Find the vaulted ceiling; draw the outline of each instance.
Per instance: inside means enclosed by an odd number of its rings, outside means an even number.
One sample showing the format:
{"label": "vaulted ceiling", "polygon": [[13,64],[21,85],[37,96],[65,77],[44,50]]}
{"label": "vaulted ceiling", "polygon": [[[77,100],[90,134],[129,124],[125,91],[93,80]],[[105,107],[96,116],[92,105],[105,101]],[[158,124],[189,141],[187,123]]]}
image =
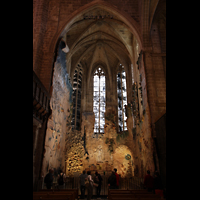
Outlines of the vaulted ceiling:
{"label": "vaulted ceiling", "polygon": [[94,64],[102,63],[106,66],[111,69],[116,66],[120,63],[127,67],[131,62],[130,55],[132,55],[133,49],[132,50],[134,36],[131,32],[129,28],[118,16],[99,7],[95,7],[82,15],[78,16],[74,21],[74,22],[69,28],[65,35],[66,42],[70,50],[67,56],[67,61],[71,60],[70,61],[72,75],[78,63],[82,64],[84,68],[90,69]]}

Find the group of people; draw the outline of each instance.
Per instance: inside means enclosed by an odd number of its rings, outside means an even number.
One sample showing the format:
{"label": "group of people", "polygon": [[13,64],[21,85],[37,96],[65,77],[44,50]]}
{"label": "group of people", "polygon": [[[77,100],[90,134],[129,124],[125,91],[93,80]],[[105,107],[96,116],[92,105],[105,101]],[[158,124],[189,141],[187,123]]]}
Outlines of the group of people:
{"label": "group of people", "polygon": [[144,180],[144,188],[148,190],[149,192],[153,192],[161,195],[162,197],[163,193],[163,188],[160,176],[158,172],[156,171],[154,175],[156,177],[154,177],[150,175],[150,171],[148,169],[147,171],[147,175],[145,175]]}
{"label": "group of people", "polygon": [[[97,170],[92,178],[91,171],[88,171],[86,175],[86,171],[84,170],[82,174],[81,174],[79,178],[80,178],[81,199],[84,199],[85,197],[85,192],[86,188],[85,181],[87,180],[89,181],[89,185],[87,187],[88,194],[87,195],[87,200],[91,200],[93,193],[93,186],[96,185],[96,190],[97,198],[101,197],[100,196],[102,181],[103,180],[101,176],[98,172]],[[111,176],[108,179],[108,187],[111,189],[118,189],[119,187],[119,176],[117,173],[117,169],[115,168],[112,172]],[[49,173],[45,176],[44,181],[45,184],[47,189],[51,189],[51,188],[53,185],[53,181],[54,177],[53,175],[54,171],[53,169],[49,169]],[[65,184],[66,176],[61,170],[59,174],[58,173],[57,181],[58,185],[57,185],[59,189],[63,189],[65,188]]]}
{"label": "group of people", "polygon": [[[80,199],[84,199],[85,195],[85,191],[86,187],[85,182],[88,178],[89,182],[89,185],[87,187],[88,194],[87,195],[87,200],[91,200],[93,193],[93,186],[96,185],[96,194],[98,199],[100,196],[102,181],[103,180],[100,174],[96,171],[94,176],[92,179],[91,172],[92,171],[88,171],[86,175],[86,171],[83,171],[83,174],[80,175],[81,194],[81,195]],[[117,169],[115,168],[112,172],[108,179],[108,185],[109,189],[118,189],[119,187],[119,175],[117,173]]]}
{"label": "group of people", "polygon": [[[91,200],[93,193],[93,187],[95,184],[96,188],[96,194],[98,199],[100,196],[102,181],[103,180],[100,174],[99,174],[97,170],[92,178],[91,171],[87,171],[87,175],[85,169],[82,174],[80,176],[80,183],[81,195],[80,199],[84,199],[85,197],[85,192],[86,188],[88,192],[87,196],[87,200]],[[150,192],[159,193],[157,192],[162,193],[162,189],[163,189],[160,177],[158,172],[155,172],[155,177],[151,176],[149,170],[147,170],[147,175],[145,175],[144,180],[144,188],[148,190]],[[108,179],[108,185],[109,189],[119,189],[119,175],[117,174],[117,170],[115,167]],[[50,169],[48,174],[46,175],[44,179],[44,183],[46,184],[47,189],[51,189],[51,188],[53,184],[53,171],[54,170]],[[64,189],[65,185],[64,184],[66,179],[66,175],[61,171],[57,178],[58,188],[60,189]],[[88,186],[86,187],[85,182],[87,179],[89,182]]]}
{"label": "group of people", "polygon": [[[45,185],[46,183],[46,188],[48,189],[52,189],[51,188],[53,185],[53,181],[54,177],[53,175],[54,171],[53,169],[49,169],[49,173],[45,176],[44,181]],[[59,172],[57,179],[58,187],[60,189],[64,189],[65,185],[65,183],[66,175],[61,171],[63,170],[60,170],[60,174]]]}

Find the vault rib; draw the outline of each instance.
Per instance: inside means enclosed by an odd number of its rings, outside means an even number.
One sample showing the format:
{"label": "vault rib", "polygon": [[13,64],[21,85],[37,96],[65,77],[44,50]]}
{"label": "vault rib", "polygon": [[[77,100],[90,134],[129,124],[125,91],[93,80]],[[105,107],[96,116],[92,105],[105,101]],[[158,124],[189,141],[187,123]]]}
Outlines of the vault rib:
{"label": "vault rib", "polygon": [[[131,53],[132,49],[130,47],[124,39],[115,29],[111,24],[111,23],[106,22],[111,20],[107,19],[105,21],[103,20],[100,21],[103,22],[116,37],[113,37],[112,35],[105,33],[101,31],[96,32],[98,33],[102,32],[104,34],[108,35],[116,40],[117,40],[124,45],[127,49],[130,55],[131,55]],[[75,41],[71,47],[70,49],[73,50],[73,48],[83,39],[81,39],[83,36],[88,30],[89,29],[96,25],[98,21],[96,21],[92,22],[89,26],[87,26],[84,30]],[[122,25],[126,28],[131,32],[130,28],[124,23],[118,20],[114,19],[112,19],[112,22],[115,22],[121,25]],[[96,33],[93,33],[89,35],[95,34]],[[84,37],[85,38],[88,36]]]}
{"label": "vault rib", "polygon": [[[85,37],[78,43],[76,47],[69,52],[67,56],[67,59],[70,59],[76,51],[77,51],[83,46],[86,44],[87,44],[87,42],[84,43],[85,40],[88,40],[91,38],[96,35],[100,33],[101,33],[101,35],[105,36],[109,38],[110,38],[110,40],[108,39],[109,40],[102,39],[102,41],[110,41],[120,46],[121,46],[121,47],[125,53],[129,54],[127,53],[129,53],[126,48],[125,49],[126,49],[126,53],[125,51],[123,48],[124,47],[126,46],[123,43],[116,38],[108,34],[101,31],[96,31],[98,32],[95,32]],[[89,43],[93,43],[95,42],[89,41],[88,41],[88,45]],[[95,40],[95,41],[96,42],[98,39]]]}

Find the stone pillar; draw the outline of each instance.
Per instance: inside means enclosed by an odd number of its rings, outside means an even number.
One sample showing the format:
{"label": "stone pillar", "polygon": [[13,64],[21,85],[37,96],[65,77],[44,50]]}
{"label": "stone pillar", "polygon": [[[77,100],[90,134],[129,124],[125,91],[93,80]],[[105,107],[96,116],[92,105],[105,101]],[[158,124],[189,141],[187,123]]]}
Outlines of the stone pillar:
{"label": "stone pillar", "polygon": [[[156,87],[154,79],[155,75],[154,71],[153,66],[152,60],[151,53],[146,51],[145,52],[143,51],[144,66],[145,70],[146,79],[146,83],[147,89],[146,87],[147,93],[147,99],[149,106],[150,110],[151,122],[153,117],[153,112],[155,109],[155,103],[154,99],[156,96]],[[152,133],[154,136],[154,129],[152,126],[153,130],[153,133]]]}
{"label": "stone pillar", "polygon": [[149,104],[151,117],[152,125],[153,137],[156,137],[154,124],[157,118],[161,116],[166,109],[166,82],[164,70],[163,63],[157,61],[162,61],[162,54],[156,54],[146,51],[143,52],[144,60],[144,64],[146,77],[147,93],[147,99]]}
{"label": "stone pillar", "polygon": [[[156,138],[155,123],[159,117],[163,115],[164,112],[166,112],[166,86],[165,69],[163,65],[162,58],[166,56],[166,54],[162,53],[154,53],[151,51],[145,50],[147,51],[143,51],[143,57],[145,72],[146,77],[146,81],[147,99],[149,107],[149,113],[152,138]],[[155,164],[157,167],[157,169],[159,169],[158,158],[154,142],[152,139],[153,146],[152,146],[154,154]],[[147,113],[147,108],[146,111]]]}
{"label": "stone pillar", "polygon": [[34,158],[37,146],[38,138],[39,129],[41,128],[41,124],[37,124],[39,125],[33,125],[33,138],[34,136],[33,141],[33,158]]}
{"label": "stone pillar", "polygon": [[34,189],[36,175],[35,172],[35,157],[36,151],[38,140],[39,129],[41,128],[41,123],[35,119],[33,117],[33,187]]}

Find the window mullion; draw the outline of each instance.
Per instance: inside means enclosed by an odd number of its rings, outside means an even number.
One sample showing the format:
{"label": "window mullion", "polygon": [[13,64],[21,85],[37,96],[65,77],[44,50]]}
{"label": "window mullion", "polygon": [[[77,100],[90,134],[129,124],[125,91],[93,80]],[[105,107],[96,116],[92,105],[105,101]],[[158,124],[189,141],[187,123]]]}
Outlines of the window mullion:
{"label": "window mullion", "polygon": [[[94,75],[95,79],[95,83],[96,83],[94,87],[96,92],[93,94],[95,95],[93,107],[95,104],[95,108],[94,106],[93,109],[95,112],[96,117],[95,119],[96,123],[94,123],[99,125],[95,127],[94,133],[99,134],[104,133],[103,128],[104,123],[105,125],[105,120],[103,116],[102,116],[105,111],[105,107],[104,106],[105,102],[104,95],[105,75],[101,68],[100,67],[95,71]],[[97,136],[98,138],[98,135]]]}
{"label": "window mullion", "polygon": [[123,130],[121,131],[124,131],[124,108],[123,95],[123,91],[122,84],[123,86],[122,79],[122,71],[120,72],[121,84],[121,89],[122,103],[122,118]]}
{"label": "window mullion", "polygon": [[99,76],[99,135],[100,133],[100,74]]}
{"label": "window mullion", "polygon": [[76,104],[75,102],[76,107],[75,108],[75,122],[74,127],[75,125],[75,131],[77,129],[76,125],[77,127],[77,106],[78,92],[78,76],[79,68],[77,71],[77,80],[76,93],[76,102],[75,100]]}

